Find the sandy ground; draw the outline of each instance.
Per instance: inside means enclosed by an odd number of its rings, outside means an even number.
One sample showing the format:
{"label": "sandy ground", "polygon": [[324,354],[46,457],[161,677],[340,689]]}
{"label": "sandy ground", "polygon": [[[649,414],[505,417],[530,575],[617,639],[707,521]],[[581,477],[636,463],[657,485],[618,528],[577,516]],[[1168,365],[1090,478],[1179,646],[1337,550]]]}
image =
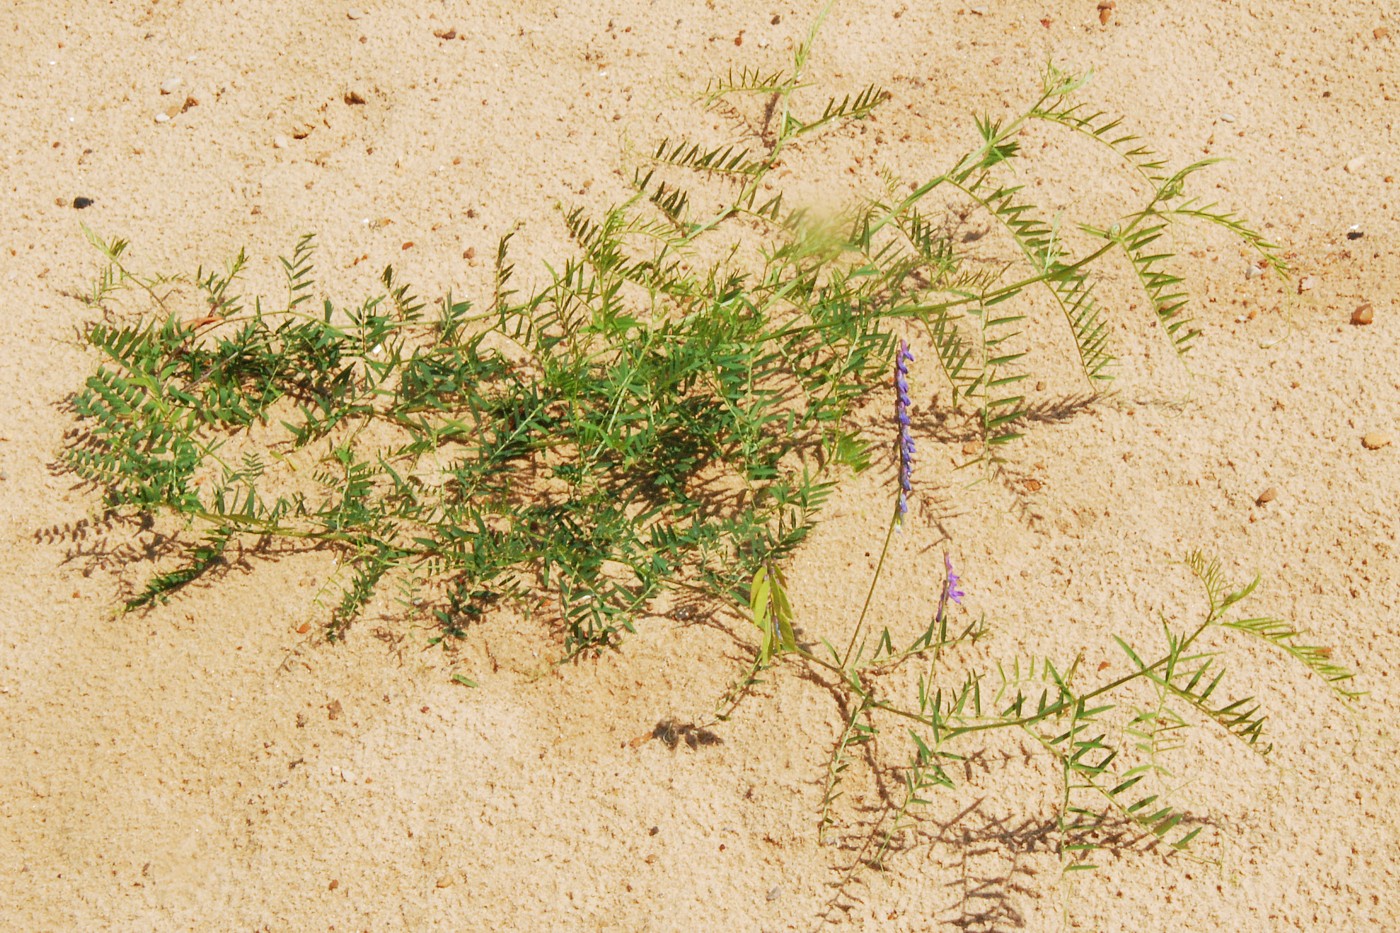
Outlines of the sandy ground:
{"label": "sandy ground", "polygon": [[[646,740],[659,720],[703,718],[739,670],[752,637],[736,619],[645,618],[619,655],[557,668],[558,642],[530,619],[494,618],[452,653],[425,649],[429,632],[403,617],[365,619],[342,646],[317,642],[324,555],[254,561],[147,614],[118,615],[119,594],[151,572],[141,539],[100,524],[98,500],[52,467],[72,422],[60,407],[95,362],[75,335],[100,312],[78,300],[100,266],[79,225],[131,240],[134,263],[148,271],[189,272],[249,249],[252,286],[276,287],[275,256],[316,231],[322,287],[340,301],[361,299],[390,262],[424,294],[483,295],[494,240],[520,221],[520,268],[565,254],[557,201],[603,207],[625,194],[624,173],[668,131],[722,132],[692,95],[731,64],[781,65],[814,14],[807,5],[619,0],[585,4],[285,0],[10,1],[0,13],[0,535],[0,927],[13,930],[122,929],[809,929],[828,922],[869,929],[1379,930],[1400,928],[1400,784],[1395,780],[1400,658],[1400,446],[1365,449],[1367,431],[1400,436],[1400,12],[1391,2],[1122,1],[1104,26],[1093,2],[841,0],[819,41],[811,77],[833,93],[880,81],[894,99],[865,129],[844,131],[793,164],[794,192],[837,200],[883,165],[910,179],[938,170],[973,141],[970,112],[1009,113],[1032,98],[1043,61],[1097,72],[1086,98],[1125,117],[1176,163],[1225,156],[1198,190],[1261,224],[1312,289],[1247,278],[1244,252],[1212,233],[1184,246],[1202,337],[1189,375],[1141,328],[1141,303],[1117,306],[1124,356],[1116,395],[1031,432],[1004,478],[966,489],[955,440],[926,439],[914,522],[898,542],[874,611],[905,631],[929,610],[946,547],[963,570],[967,613],[992,623],[989,658],[1045,653],[1123,668],[1110,635],[1150,642],[1159,612],[1183,619],[1201,603],[1176,561],[1194,547],[1214,552],[1236,576],[1264,575],[1254,608],[1310,628],[1371,694],[1348,713],[1319,682],[1254,646],[1231,652],[1234,678],[1268,705],[1276,750],[1267,763],[1201,727],[1179,760],[1182,802],[1211,823],[1206,865],[1133,849],[1106,856],[1098,872],[1064,880],[1045,832],[1055,775],[1013,741],[969,764],[962,789],[929,808],[882,871],[861,870],[837,890],[880,813],[876,783],[854,772],[833,845],[817,844],[817,806],[841,712],[829,692],[783,668],[698,750]],[[838,639],[859,610],[889,505],[887,465],[846,485],[789,572],[803,628]],[[1088,221],[1122,207],[1102,153],[1046,133],[1037,199]],[[941,390],[930,368],[914,371],[916,403],[927,419]],[[1362,302],[1374,305],[1373,325],[1348,323]]]}

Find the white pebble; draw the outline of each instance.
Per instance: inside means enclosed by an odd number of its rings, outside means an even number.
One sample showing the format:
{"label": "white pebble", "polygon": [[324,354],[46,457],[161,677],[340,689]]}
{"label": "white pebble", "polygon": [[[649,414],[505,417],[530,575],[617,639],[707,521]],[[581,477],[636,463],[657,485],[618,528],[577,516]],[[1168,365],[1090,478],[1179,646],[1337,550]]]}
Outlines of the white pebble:
{"label": "white pebble", "polygon": [[1222,113],[1220,117],[1221,120],[1228,123],[1232,123],[1235,122],[1236,118],[1233,114],[1229,113]]}
{"label": "white pebble", "polygon": [[353,20],[359,20],[363,15],[363,13],[357,9],[349,9],[346,14],[348,19]]}
{"label": "white pebble", "polygon": [[1356,174],[1362,168],[1367,158],[1363,156],[1358,156],[1346,162],[1343,168],[1348,174]]}
{"label": "white pebble", "polygon": [[161,124],[169,122],[170,118],[167,114],[163,113],[159,113],[155,115],[154,119],[156,123],[161,123]]}
{"label": "white pebble", "polygon": [[278,135],[273,138],[273,147],[277,149],[284,149],[288,147],[290,143],[287,137],[283,135]]}
{"label": "white pebble", "polygon": [[161,94],[166,95],[173,94],[183,83],[181,78],[173,76],[166,79],[160,86],[160,90]]}

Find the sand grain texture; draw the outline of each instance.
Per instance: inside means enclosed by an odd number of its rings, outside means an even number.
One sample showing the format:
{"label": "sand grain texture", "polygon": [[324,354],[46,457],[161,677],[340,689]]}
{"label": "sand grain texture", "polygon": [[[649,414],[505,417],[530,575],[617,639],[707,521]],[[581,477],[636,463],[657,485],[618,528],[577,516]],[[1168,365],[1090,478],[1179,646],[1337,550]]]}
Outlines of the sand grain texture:
{"label": "sand grain texture", "polygon": [[[1200,546],[1240,575],[1264,574],[1253,608],[1300,623],[1362,675],[1359,714],[1343,714],[1322,684],[1252,646],[1232,653],[1234,675],[1272,709],[1276,752],[1266,763],[1200,728],[1186,800],[1217,824],[1211,867],[1129,851],[1066,883],[1042,831],[1055,773],[1014,741],[991,745],[956,798],[932,808],[885,872],[859,873],[839,910],[826,907],[871,821],[874,785],[853,783],[836,845],[816,844],[816,806],[841,713],[825,690],[781,673],[699,749],[641,740],[662,720],[703,717],[739,670],[742,627],[648,618],[618,656],[555,668],[558,646],[538,623],[501,616],[481,626],[455,655],[423,650],[430,633],[403,620],[365,619],[342,646],[318,644],[314,596],[330,569],[323,554],[250,561],[146,614],[115,615],[120,593],[151,570],[141,549],[101,522],[98,498],[51,469],[72,421],[60,406],[94,364],[76,334],[101,313],[77,299],[100,266],[79,225],[127,239],[142,270],[192,272],[248,248],[251,293],[280,288],[275,257],[315,231],[321,287],[339,302],[359,302],[389,262],[423,295],[485,296],[495,239],[519,221],[519,269],[565,254],[556,201],[601,208],[626,196],[631,167],[664,133],[720,129],[691,96],[730,65],[783,63],[814,10],[736,2],[462,3],[163,0],[141,4],[15,0],[0,13],[0,534],[0,927],[7,929],[462,929],[779,930],[838,923],[866,929],[1378,930],[1400,928],[1400,786],[1393,778],[1400,710],[1400,449],[1361,442],[1400,429],[1400,17],[1389,2],[1121,2],[1103,18],[1094,3],[842,1],[818,41],[812,79],[841,94],[878,81],[895,95],[876,119],[797,156],[791,197],[836,201],[885,166],[910,179],[928,175],[973,144],[972,112],[1009,113],[1032,99],[1044,60],[1097,73],[1086,95],[1181,165],[1205,156],[1227,157],[1196,189],[1258,223],[1314,286],[1302,294],[1249,274],[1239,245],[1206,232],[1183,258],[1203,333],[1188,377],[1131,308],[1112,308],[1124,352],[1116,396],[1038,426],[1012,453],[1011,476],[965,490],[956,437],[926,439],[914,522],[900,539],[875,611],[912,632],[934,596],[945,546],[960,564],[971,612],[993,623],[992,656],[1074,653],[1122,667],[1110,637],[1156,638],[1156,616],[1199,605],[1176,561]],[[847,483],[789,572],[801,624],[838,642],[859,610],[889,506],[889,465]],[[1038,201],[1088,221],[1123,205],[1103,153],[1037,128]],[[911,376],[924,424],[935,425],[937,381],[930,366]],[[449,680],[460,669],[481,681],[472,691]],[[1366,327],[1349,321],[1362,302],[1374,309]]]}

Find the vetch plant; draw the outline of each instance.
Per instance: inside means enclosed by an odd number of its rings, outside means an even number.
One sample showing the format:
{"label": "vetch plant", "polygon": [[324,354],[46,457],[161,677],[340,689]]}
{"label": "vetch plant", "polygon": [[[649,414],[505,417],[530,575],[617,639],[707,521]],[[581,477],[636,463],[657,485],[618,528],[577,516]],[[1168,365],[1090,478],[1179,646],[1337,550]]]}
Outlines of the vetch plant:
{"label": "vetch plant", "polygon": [[[577,207],[563,213],[577,251],[534,289],[517,290],[508,234],[497,248],[493,288],[476,305],[447,294],[430,307],[386,268],[378,293],[349,308],[316,297],[314,237],[305,235],[283,261],[285,297],[245,299],[238,289],[248,258],[190,277],[141,275],[129,267],[125,240],[91,237],[108,261],[89,299],[104,314],[85,334],[101,361],[71,400],[75,425],[62,462],[97,490],[114,517],[167,526],[161,569],[129,597],[128,609],[146,607],[219,575],[234,554],[320,548],[335,553],[325,634],[340,639],[386,588],[398,588],[401,613],[432,621],[442,638],[472,637],[474,623],[507,601],[554,625],[564,658],[615,646],[664,591],[679,589],[734,606],[758,631],[751,666],[719,708],[729,716],[765,671],[804,665],[851,701],[828,765],[821,828],[830,831],[853,752],[886,733],[905,744],[902,786],[856,864],[880,865],[932,792],[954,786],[952,765],[995,730],[1023,733],[1057,764],[1062,783],[1056,830],[1066,869],[1081,869],[1118,823],[1184,847],[1200,829],[1150,785],[1160,731],[1192,717],[1263,753],[1263,716],[1254,700],[1230,693],[1217,635],[1248,634],[1292,656],[1346,698],[1349,673],[1283,621],[1227,615],[1254,588],[1227,585],[1219,564],[1195,554],[1186,562],[1206,590],[1206,611],[1197,621],[1163,620],[1164,644],[1154,653],[1120,642],[1130,673],[1091,684],[1080,660],[1021,659],[989,669],[972,649],[990,632],[984,620],[953,624],[965,590],[946,553],[934,614],[902,648],[886,625],[871,645],[865,625],[895,532],[908,521],[915,458],[907,335],[921,331],[956,411],[979,436],[975,461],[993,460],[1027,428],[1026,381],[1038,359],[1021,325],[1040,291],[1073,343],[1074,364],[1095,391],[1111,377],[1112,324],[1093,293],[1097,266],[1112,253],[1126,257],[1171,348],[1184,355],[1197,335],[1167,242],[1183,221],[1222,226],[1282,273],[1275,247],[1231,213],[1187,196],[1187,185],[1208,161],[1173,170],[1115,119],[1076,100],[1085,80],[1050,68],[1034,101],[1017,116],[978,118],[971,148],[946,167],[850,206],[831,224],[787,203],[773,170],[782,158],[801,168],[794,143],[869,117],[891,96],[877,85],[807,106],[805,70],[824,10],[787,67],[733,72],[706,87],[705,105],[755,113],[751,136],[719,147],[666,138],[633,176],[634,196],[596,217]],[[893,359],[897,496],[880,558],[844,651],[802,640],[782,568],[809,533],[833,484],[872,464],[863,407],[877,386],[886,392]],[[1079,226],[1091,247],[1077,256],[1008,169],[1031,122],[1053,126],[1116,154],[1143,195],[1107,227]],[[1005,265],[981,260],[942,221],[943,198],[982,212],[1019,260]],[[881,686],[912,664],[920,670],[912,697]],[[134,320],[109,304],[123,290],[146,302]],[[1138,739],[1140,760],[1111,740],[1115,722]],[[1154,693],[1153,707],[1125,706],[1130,688]]]}
{"label": "vetch plant", "polygon": [[[145,606],[219,570],[231,552],[274,542],[338,552],[327,633],[339,638],[387,582],[431,610],[445,632],[459,633],[501,600],[514,600],[558,621],[566,654],[614,645],[663,590],[678,587],[746,607],[757,570],[777,567],[806,536],[833,482],[870,464],[870,445],[858,411],[904,328],[923,330],[956,406],[981,436],[979,459],[991,459],[1024,428],[1027,347],[1012,305],[1032,289],[1042,289],[1062,312],[1090,384],[1108,379],[1111,331],[1093,295],[1091,265],[1114,250],[1130,258],[1175,349],[1184,353],[1194,332],[1160,238],[1183,218],[1223,224],[1280,269],[1271,245],[1229,214],[1186,198],[1185,184],[1204,162],[1174,172],[1114,121],[1071,100],[1084,81],[1051,69],[1034,104],[1014,120],[983,118],[975,148],[898,199],[875,198],[848,208],[834,227],[786,205],[782,190],[759,199],[779,158],[795,140],[870,116],[889,96],[877,86],[829,101],[807,118],[798,102],[815,27],[785,71],[746,70],[711,83],[704,98],[713,107],[755,98],[777,122],[748,141],[712,150],[684,140],[663,140],[634,179],[636,196],[595,219],[576,207],[563,218],[580,251],[527,295],[516,291],[507,235],[498,245],[494,288],[479,309],[448,294],[430,309],[386,268],[380,293],[348,309],[314,299],[314,239],[304,236],[284,263],[286,299],[243,298],[237,288],[248,258],[191,277],[138,275],[128,266],[126,241],[92,238],[109,261],[90,300],[109,311],[86,335],[103,360],[72,402],[80,423],[63,458],[119,515],[168,515],[189,529],[174,547],[181,558],[131,597],[129,607]],[[1051,123],[1115,151],[1150,190],[1147,200],[1106,230],[1085,228],[1102,245],[1080,258],[999,173],[1018,155],[1017,135],[1030,120]],[[980,262],[923,206],[935,190],[983,209],[1023,257],[1022,268]],[[114,315],[106,301],[132,286],[149,301],[149,315],[133,321]],[[899,520],[908,508],[914,439],[901,432]],[[718,212],[697,213],[683,175],[729,200]],[[909,349],[901,340],[895,364],[900,420],[907,419]]]}

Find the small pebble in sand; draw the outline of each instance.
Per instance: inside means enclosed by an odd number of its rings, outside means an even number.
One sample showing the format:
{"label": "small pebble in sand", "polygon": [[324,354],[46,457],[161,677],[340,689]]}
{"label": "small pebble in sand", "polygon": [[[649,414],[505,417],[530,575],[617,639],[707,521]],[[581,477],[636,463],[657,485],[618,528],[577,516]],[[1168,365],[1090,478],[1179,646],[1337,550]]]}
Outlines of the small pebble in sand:
{"label": "small pebble in sand", "polygon": [[771,902],[777,900],[782,894],[782,890],[781,886],[775,886],[769,890],[766,896],[766,899]]}
{"label": "small pebble in sand", "polygon": [[164,113],[159,113],[154,116],[154,122],[163,124],[170,121],[170,117]]}
{"label": "small pebble in sand", "polygon": [[1353,311],[1350,320],[1350,324],[1358,326],[1370,325],[1373,321],[1374,317],[1374,312],[1372,304],[1368,302],[1360,305]]}
{"label": "small pebble in sand", "polygon": [[82,196],[73,198],[72,207],[79,210],[84,209],[90,206],[94,203],[94,199]]}
{"label": "small pebble in sand", "polygon": [[273,138],[272,144],[275,149],[286,149],[290,144],[289,138],[284,135],[278,135]]}
{"label": "small pebble in sand", "polygon": [[1343,167],[1348,174],[1357,174],[1365,163],[1366,159],[1364,156],[1358,156],[1346,162]]}
{"label": "small pebble in sand", "polygon": [[1277,498],[1278,492],[1277,487],[1269,487],[1259,494],[1256,500],[1256,505],[1262,506],[1272,501]]}
{"label": "small pebble in sand", "polygon": [[436,881],[436,887],[440,889],[451,887],[455,882],[454,877],[450,874],[444,874]]}
{"label": "small pebble in sand", "polygon": [[1236,117],[1230,113],[1222,113],[1219,118],[1224,122],[1229,123],[1233,123],[1236,121]]}
{"label": "small pebble in sand", "polygon": [[182,79],[178,77],[172,76],[163,81],[159,88],[162,95],[169,95],[174,93],[179,89],[182,84]]}
{"label": "small pebble in sand", "polygon": [[1369,450],[1376,450],[1388,446],[1392,443],[1392,439],[1389,434],[1379,431],[1372,431],[1364,435],[1362,439],[1362,446]]}
{"label": "small pebble in sand", "polygon": [[360,10],[352,8],[353,9],[348,10],[346,14],[348,19],[355,20],[362,18],[363,14]]}

